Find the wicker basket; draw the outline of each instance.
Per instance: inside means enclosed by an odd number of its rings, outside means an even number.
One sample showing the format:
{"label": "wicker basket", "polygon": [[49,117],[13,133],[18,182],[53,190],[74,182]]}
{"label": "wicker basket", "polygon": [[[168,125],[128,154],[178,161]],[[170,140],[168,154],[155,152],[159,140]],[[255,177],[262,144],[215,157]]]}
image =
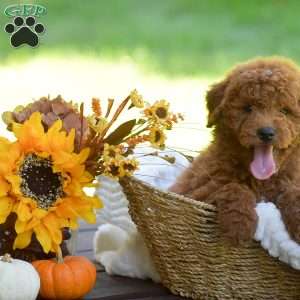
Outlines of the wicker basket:
{"label": "wicker basket", "polygon": [[262,299],[279,300],[283,299],[300,300],[300,272],[295,270],[271,257],[262,249],[258,243],[254,242],[244,247],[231,247],[221,237],[216,221],[216,210],[214,206],[177,195],[173,193],[169,193],[158,190],[133,178],[127,178],[121,182],[130,204],[130,213],[139,230],[143,236],[159,273],[163,284],[175,294],[196,299],[218,299],[222,300],[229,299],[258,300]]}

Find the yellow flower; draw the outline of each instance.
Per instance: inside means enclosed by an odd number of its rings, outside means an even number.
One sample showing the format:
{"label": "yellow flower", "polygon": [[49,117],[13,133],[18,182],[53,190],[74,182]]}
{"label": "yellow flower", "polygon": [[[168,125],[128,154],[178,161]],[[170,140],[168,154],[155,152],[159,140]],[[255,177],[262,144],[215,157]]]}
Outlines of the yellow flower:
{"label": "yellow flower", "polygon": [[133,105],[138,108],[143,108],[144,106],[144,102],[142,96],[140,95],[136,89],[132,90],[134,91],[131,91],[130,95],[130,99],[131,99]]}
{"label": "yellow flower", "polygon": [[110,145],[106,143],[105,145],[104,143],[103,157],[104,161],[108,161],[112,159],[116,159],[122,155],[122,149],[119,144],[118,146]]}
{"label": "yellow flower", "polygon": [[105,175],[118,180],[120,178],[125,176],[125,171],[123,167],[123,162],[122,160],[112,159],[104,163],[104,168],[105,166],[104,175]]}
{"label": "yellow flower", "polygon": [[162,129],[161,129],[157,127],[153,127],[150,129],[150,133],[149,135],[150,141],[153,147],[160,148],[164,148],[165,144],[166,137]]}
{"label": "yellow flower", "polygon": [[158,122],[163,124],[168,118],[169,116],[169,103],[165,100],[161,100],[156,102],[150,107],[152,117],[156,119]]}
{"label": "yellow flower", "polygon": [[92,115],[87,118],[88,120],[89,126],[96,132],[100,134],[105,130],[108,124],[108,122],[106,118],[100,117],[95,116],[97,115]]}
{"label": "yellow flower", "polygon": [[126,159],[121,162],[123,170],[124,170],[124,174],[127,176],[131,176],[137,169],[139,164],[137,160],[135,159]]}
{"label": "yellow flower", "polygon": [[89,149],[84,149],[79,153],[74,153],[74,144],[75,132],[74,128],[68,135],[62,130],[62,120],[57,120],[46,133],[43,126],[40,113],[36,112],[23,124],[13,123],[13,131],[17,139],[14,143],[4,139],[0,138],[0,223],[4,223],[11,213],[15,213],[17,217],[15,228],[17,234],[14,244],[14,249],[28,247],[33,233],[46,253],[57,250],[62,241],[61,229],[64,227],[77,228],[77,218],[82,218],[89,222],[95,222],[95,216],[94,209],[102,206],[101,201],[95,197],[88,197],[82,189],[94,179],[85,169],[85,162],[89,154]]}

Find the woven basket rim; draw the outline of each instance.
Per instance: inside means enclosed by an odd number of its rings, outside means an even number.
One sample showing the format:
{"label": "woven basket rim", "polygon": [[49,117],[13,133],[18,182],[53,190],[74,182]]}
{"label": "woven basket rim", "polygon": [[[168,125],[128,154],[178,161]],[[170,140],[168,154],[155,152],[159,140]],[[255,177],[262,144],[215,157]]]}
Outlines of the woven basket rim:
{"label": "woven basket rim", "polygon": [[132,181],[144,186],[147,189],[159,192],[161,194],[166,196],[166,198],[174,198],[178,200],[182,201],[197,207],[197,208],[211,211],[216,212],[217,210],[216,206],[197,200],[195,200],[191,198],[169,191],[164,190],[160,188],[155,187],[152,185],[137,178],[133,176],[128,177],[127,175],[125,180],[127,180]]}

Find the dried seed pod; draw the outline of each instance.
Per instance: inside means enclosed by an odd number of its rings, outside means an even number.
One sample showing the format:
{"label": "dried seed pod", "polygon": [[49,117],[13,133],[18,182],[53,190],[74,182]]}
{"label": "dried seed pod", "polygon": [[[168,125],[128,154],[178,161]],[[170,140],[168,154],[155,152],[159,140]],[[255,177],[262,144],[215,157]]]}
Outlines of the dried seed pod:
{"label": "dried seed pod", "polygon": [[[74,127],[76,131],[75,140],[75,147],[77,151],[84,147],[88,137],[89,132],[89,128],[88,123],[85,117],[81,120],[81,116],[76,107],[71,103],[66,102],[60,95],[53,99],[49,99],[48,97],[42,97],[37,101],[30,104],[23,109],[12,112],[12,118],[14,122],[20,123],[24,123],[30,117],[32,113],[37,111],[42,114],[42,118],[43,124],[46,130],[57,120],[62,120],[63,124],[63,128],[68,132]],[[7,124],[9,129],[10,125],[11,124]]]}

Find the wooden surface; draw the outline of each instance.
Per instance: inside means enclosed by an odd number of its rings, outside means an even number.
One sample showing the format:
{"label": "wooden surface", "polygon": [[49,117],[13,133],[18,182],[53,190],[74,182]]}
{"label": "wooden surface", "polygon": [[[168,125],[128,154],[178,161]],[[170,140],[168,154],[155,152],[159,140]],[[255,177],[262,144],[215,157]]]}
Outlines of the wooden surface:
{"label": "wooden surface", "polygon": [[[118,276],[110,276],[105,273],[100,265],[96,263],[97,269],[97,282],[94,289],[87,295],[86,295],[84,299],[89,300],[129,300],[133,299],[138,300],[178,300],[187,299],[181,297],[172,295],[169,291],[160,284],[156,284],[149,280],[142,280],[134,279]],[[92,245],[94,233],[96,229],[95,225],[82,225],[79,231],[77,243],[77,255],[84,255],[94,261]]]}

